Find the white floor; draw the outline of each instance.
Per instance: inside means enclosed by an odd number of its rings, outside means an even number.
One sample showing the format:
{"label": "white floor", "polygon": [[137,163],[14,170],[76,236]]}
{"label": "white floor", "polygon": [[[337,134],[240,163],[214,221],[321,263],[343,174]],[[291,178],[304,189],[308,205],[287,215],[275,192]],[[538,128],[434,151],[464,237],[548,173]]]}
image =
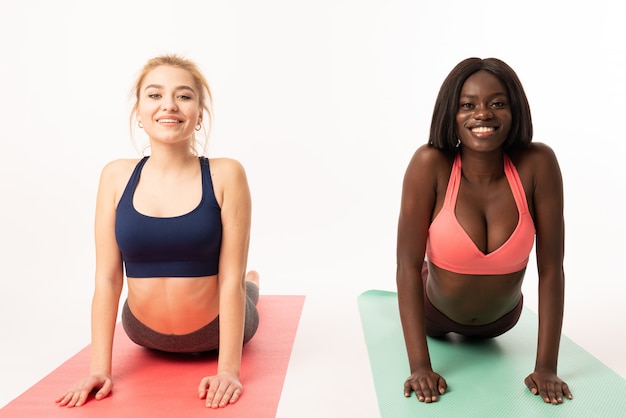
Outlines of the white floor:
{"label": "white floor", "polygon": [[[0,405],[4,405],[89,343],[89,312],[93,272],[93,211],[100,168],[114,158],[138,156],[128,138],[129,89],[140,66],[155,54],[177,52],[200,63],[213,89],[215,118],[209,155],[235,157],[246,167],[253,196],[253,227],[249,266],[261,272],[263,294],[303,294],[307,296],[279,408],[279,417],[377,417],[377,406],[356,303],[357,295],[370,288],[394,290],[396,225],[403,172],[414,148],[426,142],[434,100],[442,80],[455,64],[468,56],[499,57],[511,64],[524,84],[533,112],[535,139],[554,147],[563,171],[566,206],[566,311],[563,332],[626,379],[626,338],[624,330],[626,284],[622,262],[626,253],[626,224],[623,217],[623,106],[626,84],[622,71],[626,63],[622,6],[611,0],[595,0],[593,8],[532,0],[468,9],[464,1],[418,2],[410,0],[320,0],[313,2],[235,0],[224,2],[181,0],[172,14],[170,2],[151,0],[93,2],[0,0],[0,266]],[[531,261],[524,286],[526,306],[536,310],[537,270]],[[551,43],[558,32],[558,48]]]}

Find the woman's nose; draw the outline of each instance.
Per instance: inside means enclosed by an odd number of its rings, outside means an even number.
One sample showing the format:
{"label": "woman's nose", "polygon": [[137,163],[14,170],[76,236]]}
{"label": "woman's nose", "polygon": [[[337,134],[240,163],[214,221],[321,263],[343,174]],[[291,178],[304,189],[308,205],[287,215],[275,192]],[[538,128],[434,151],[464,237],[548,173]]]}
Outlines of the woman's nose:
{"label": "woman's nose", "polygon": [[478,120],[485,120],[489,119],[493,117],[493,113],[491,109],[485,106],[476,107],[473,117]]}
{"label": "woman's nose", "polygon": [[164,97],[161,107],[162,107],[162,110],[172,111],[176,111],[177,107],[174,99],[170,98]]}

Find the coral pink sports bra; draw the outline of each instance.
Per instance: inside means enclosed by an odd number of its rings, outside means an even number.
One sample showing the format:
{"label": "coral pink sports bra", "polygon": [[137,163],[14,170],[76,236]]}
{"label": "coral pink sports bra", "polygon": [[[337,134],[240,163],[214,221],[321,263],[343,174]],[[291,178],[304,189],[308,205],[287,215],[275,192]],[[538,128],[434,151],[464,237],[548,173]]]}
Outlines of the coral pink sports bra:
{"label": "coral pink sports bra", "polygon": [[427,258],[438,267],[460,274],[490,275],[495,274],[506,274],[520,271],[526,267],[530,252],[534,244],[535,230],[534,223],[530,215],[523,187],[516,169],[508,156],[504,154],[504,170],[515,200],[519,215],[518,223],[512,234],[502,246],[490,253],[486,254],[479,250],[467,233],[459,223],[455,214],[455,208],[461,180],[461,162],[460,153],[457,153],[453,165],[443,206],[441,210],[430,225],[426,251]]}

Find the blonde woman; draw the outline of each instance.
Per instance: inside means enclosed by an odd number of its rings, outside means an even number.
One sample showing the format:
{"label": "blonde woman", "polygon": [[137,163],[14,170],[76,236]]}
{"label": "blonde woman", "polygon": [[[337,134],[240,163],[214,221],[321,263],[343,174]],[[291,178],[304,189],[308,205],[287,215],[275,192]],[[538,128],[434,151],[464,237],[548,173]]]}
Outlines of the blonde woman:
{"label": "blonde woman", "polygon": [[102,171],[97,200],[95,223],[96,253],[95,290],[92,305],[92,350],[90,373],[57,399],[60,406],[83,406],[93,390],[97,400],[105,398],[112,390],[112,344],[125,268],[129,296],[123,306],[122,317],[123,326],[131,340],[150,349],[180,353],[219,350],[217,374],[199,378],[198,396],[206,399],[206,407],[223,407],[238,400],[243,390],[239,377],[243,344],[251,339],[257,328],[258,273],[246,272],[251,216],[251,199],[244,168],[231,158],[208,159],[198,155],[195,132],[211,124],[211,97],[208,82],[193,62],[174,55],[167,55],[148,60],[134,86],[136,100],[130,119],[149,136],[150,155],[138,160],[123,159],[110,162]]}

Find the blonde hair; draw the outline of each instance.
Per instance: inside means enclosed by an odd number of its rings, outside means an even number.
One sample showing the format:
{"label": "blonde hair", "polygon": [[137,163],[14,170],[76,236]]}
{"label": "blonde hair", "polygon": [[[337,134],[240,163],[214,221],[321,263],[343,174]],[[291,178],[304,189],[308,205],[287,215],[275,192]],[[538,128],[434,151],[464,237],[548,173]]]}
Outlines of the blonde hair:
{"label": "blonde hair", "polygon": [[143,82],[148,73],[159,66],[170,66],[182,69],[188,71],[193,77],[198,94],[203,116],[202,130],[204,135],[204,141],[198,141],[194,132],[192,137],[191,148],[192,153],[196,155],[203,155],[206,151],[209,135],[212,125],[212,96],[210,88],[206,79],[197,65],[192,61],[175,54],[168,54],[155,57],[147,61],[138,76],[131,90],[130,96],[134,101],[130,115],[130,122],[131,136],[134,142],[134,129],[136,125],[136,113],[138,108],[140,97],[140,89]]}

